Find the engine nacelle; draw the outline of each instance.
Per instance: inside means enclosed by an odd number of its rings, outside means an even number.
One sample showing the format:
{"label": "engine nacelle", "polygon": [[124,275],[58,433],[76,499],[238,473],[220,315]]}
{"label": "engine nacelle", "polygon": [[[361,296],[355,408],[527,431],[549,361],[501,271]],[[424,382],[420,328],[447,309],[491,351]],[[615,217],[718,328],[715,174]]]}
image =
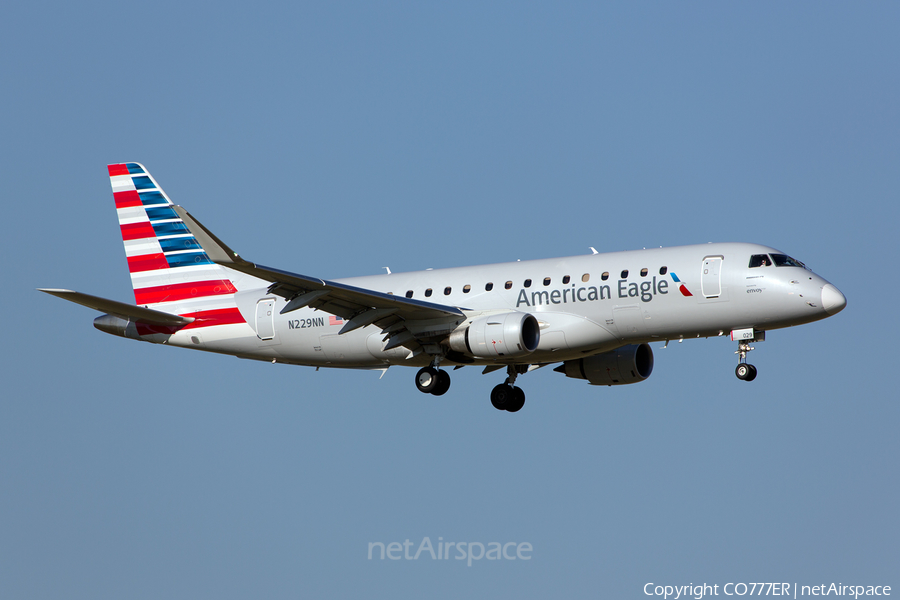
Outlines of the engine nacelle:
{"label": "engine nacelle", "polygon": [[467,325],[456,330],[450,335],[449,342],[451,348],[455,351],[479,358],[515,357],[530,354],[537,349],[540,339],[540,327],[536,318],[530,314],[515,311],[477,318]]}
{"label": "engine nacelle", "polygon": [[651,347],[647,344],[626,346],[607,352],[576,360],[566,361],[554,370],[563,373],[568,377],[588,380],[591,385],[618,385],[636,383],[647,379],[652,372],[654,361]]}

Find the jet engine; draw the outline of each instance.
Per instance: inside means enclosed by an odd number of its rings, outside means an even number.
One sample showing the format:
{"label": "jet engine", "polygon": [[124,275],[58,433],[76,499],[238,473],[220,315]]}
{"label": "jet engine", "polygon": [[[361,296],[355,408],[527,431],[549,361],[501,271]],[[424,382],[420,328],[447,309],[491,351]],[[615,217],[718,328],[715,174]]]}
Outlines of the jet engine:
{"label": "jet engine", "polygon": [[651,347],[647,344],[623,346],[615,350],[575,360],[566,361],[554,370],[563,373],[568,377],[588,380],[591,385],[618,385],[636,383],[647,379],[652,372],[654,361]]}
{"label": "jet engine", "polygon": [[537,349],[540,338],[540,329],[537,319],[531,314],[515,311],[481,317],[454,331],[449,338],[449,346],[455,351],[479,358],[516,357],[530,354]]}

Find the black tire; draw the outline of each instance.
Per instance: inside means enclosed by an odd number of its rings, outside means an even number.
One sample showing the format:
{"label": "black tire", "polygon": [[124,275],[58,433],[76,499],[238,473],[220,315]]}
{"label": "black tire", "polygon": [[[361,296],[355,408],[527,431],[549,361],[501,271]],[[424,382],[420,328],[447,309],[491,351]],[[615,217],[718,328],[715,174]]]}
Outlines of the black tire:
{"label": "black tire", "polygon": [[512,400],[514,396],[513,387],[505,383],[495,386],[493,389],[490,396],[492,405],[499,410],[505,410]]}
{"label": "black tire", "polygon": [[440,396],[446,393],[449,389],[451,382],[450,374],[443,370],[439,370],[438,373],[437,384],[431,392],[431,395]]}
{"label": "black tire", "polygon": [[751,373],[752,365],[741,363],[736,366],[735,373],[737,378],[743,381],[747,380]]}
{"label": "black tire", "polygon": [[748,365],[750,368],[750,372],[746,378],[745,380],[749,382],[749,381],[753,381],[756,378],[757,374],[757,368],[753,365]]}
{"label": "black tire", "polygon": [[513,396],[511,401],[507,405],[505,410],[511,413],[515,413],[522,409],[525,403],[525,396],[524,391],[517,387],[513,387]]}
{"label": "black tire", "polygon": [[431,393],[436,387],[439,381],[439,375],[438,370],[430,366],[420,369],[418,372],[415,380],[417,388],[424,393]]}

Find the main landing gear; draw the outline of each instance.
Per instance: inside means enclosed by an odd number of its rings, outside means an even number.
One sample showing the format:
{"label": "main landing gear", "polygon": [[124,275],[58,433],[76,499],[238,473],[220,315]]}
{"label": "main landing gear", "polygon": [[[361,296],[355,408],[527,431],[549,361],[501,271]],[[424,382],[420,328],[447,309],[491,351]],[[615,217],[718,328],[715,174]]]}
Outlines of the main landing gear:
{"label": "main landing gear", "polygon": [[738,349],[735,353],[739,355],[739,363],[735,369],[735,373],[738,379],[745,381],[751,381],[755,379],[757,375],[757,368],[753,365],[746,362],[746,355],[755,348],[750,346],[750,341],[738,341]]}
{"label": "main landing gear", "polygon": [[515,381],[519,373],[515,365],[509,365],[507,369],[509,375],[505,382],[493,388],[490,396],[492,405],[499,410],[504,410],[513,413],[521,410],[525,402],[525,393],[518,387],[514,386]]}
{"label": "main landing gear", "polygon": [[[525,395],[523,391],[514,385],[516,379],[520,372],[527,370],[527,366],[519,366],[511,365],[507,367],[508,377],[504,383],[493,388],[490,396],[492,405],[497,409],[513,413],[522,409],[525,402]],[[443,395],[448,391],[451,382],[449,373],[438,368],[437,363],[433,363],[433,365],[422,368],[417,372],[415,382],[419,391],[437,396]]]}
{"label": "main landing gear", "polygon": [[521,388],[511,385],[509,378],[505,382],[494,387],[490,396],[492,405],[499,410],[503,410],[514,413],[520,410],[524,406],[525,400],[525,395]]}
{"label": "main landing gear", "polygon": [[445,394],[449,389],[451,382],[450,375],[445,371],[439,369],[435,366],[428,366],[419,370],[416,376],[416,385],[419,391],[437,396]]}

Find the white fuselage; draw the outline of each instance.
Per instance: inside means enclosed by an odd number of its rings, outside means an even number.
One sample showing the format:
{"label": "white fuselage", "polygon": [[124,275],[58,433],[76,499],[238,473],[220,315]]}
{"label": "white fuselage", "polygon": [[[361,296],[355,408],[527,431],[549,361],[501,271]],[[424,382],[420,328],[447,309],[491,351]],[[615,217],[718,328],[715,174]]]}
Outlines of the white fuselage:
{"label": "white fuselage", "polygon": [[[476,359],[465,364],[543,364],[579,358],[633,343],[725,335],[734,330],[749,328],[762,331],[806,323],[830,316],[827,307],[830,284],[818,275],[799,266],[747,266],[751,255],[779,252],[771,248],[742,242],[696,245],[359,277],[335,282],[460,308],[469,320],[488,314],[515,311],[532,314],[540,323],[540,342],[535,352],[519,358]],[[385,334],[374,324],[338,336],[344,322],[324,312],[306,308],[280,315],[286,299],[266,293],[267,283],[239,273],[235,278],[237,306],[246,323],[142,337],[150,341],[236,355],[247,358],[313,366],[378,368],[393,364],[413,366],[428,364],[430,358],[423,354],[415,356],[404,347],[383,351]],[[171,311],[181,313],[185,305]]]}

